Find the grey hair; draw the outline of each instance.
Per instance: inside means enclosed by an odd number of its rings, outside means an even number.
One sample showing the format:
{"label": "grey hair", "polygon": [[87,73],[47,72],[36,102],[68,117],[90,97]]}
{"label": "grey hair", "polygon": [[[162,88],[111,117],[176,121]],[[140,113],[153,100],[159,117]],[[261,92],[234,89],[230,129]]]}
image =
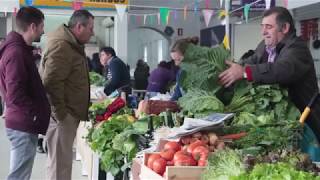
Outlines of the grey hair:
{"label": "grey hair", "polygon": [[74,11],[74,12],[71,17],[68,23],[69,28],[73,28],[74,27],[79,23],[84,26],[86,26],[88,23],[90,18],[94,19],[94,16],[88,11],[84,9],[80,10],[78,10]]}

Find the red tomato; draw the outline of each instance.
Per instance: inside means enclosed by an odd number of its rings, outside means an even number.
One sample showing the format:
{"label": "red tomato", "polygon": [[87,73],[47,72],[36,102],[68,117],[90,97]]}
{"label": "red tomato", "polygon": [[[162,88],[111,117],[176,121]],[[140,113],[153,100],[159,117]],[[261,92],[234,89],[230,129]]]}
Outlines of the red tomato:
{"label": "red tomato", "polygon": [[177,166],[196,166],[197,164],[197,163],[191,156],[185,155],[179,155],[181,156],[177,157],[176,161],[174,161],[174,165]]}
{"label": "red tomato", "polygon": [[157,173],[162,176],[164,173],[166,169],[166,167],[167,161],[165,159],[161,158],[157,159],[153,162],[153,164],[152,169]]}
{"label": "red tomato", "polygon": [[186,152],[181,150],[181,151],[176,152],[174,155],[173,159],[174,163],[180,156],[185,156],[188,154]]}
{"label": "red tomato", "polygon": [[164,150],[169,149],[171,149],[175,151],[176,152],[180,150],[181,149],[181,145],[177,142],[172,141],[168,142],[167,142],[164,147]]}
{"label": "red tomato", "polygon": [[160,154],[151,154],[148,158],[147,162],[147,166],[151,169],[152,169],[153,163],[155,160],[161,158]]}
{"label": "red tomato", "polygon": [[203,146],[199,146],[195,148],[192,153],[192,157],[196,160],[199,160],[201,158],[203,159],[208,157],[209,150]]}
{"label": "red tomato", "polygon": [[196,140],[196,141],[189,145],[187,149],[187,152],[191,154],[192,154],[193,150],[197,147],[199,146],[203,146],[204,145],[202,141],[198,140]]}
{"label": "red tomato", "polygon": [[198,162],[198,166],[207,166],[207,160],[199,160]]}
{"label": "red tomato", "polygon": [[168,161],[171,161],[173,159],[175,152],[173,149],[166,149],[162,151],[161,150],[160,155],[161,157]]}

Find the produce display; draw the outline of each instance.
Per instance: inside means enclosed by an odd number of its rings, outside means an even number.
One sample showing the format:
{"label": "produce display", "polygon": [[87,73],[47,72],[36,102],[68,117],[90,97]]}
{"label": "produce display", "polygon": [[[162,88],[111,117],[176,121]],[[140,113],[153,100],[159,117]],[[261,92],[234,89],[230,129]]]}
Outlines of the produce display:
{"label": "produce display", "polygon": [[[141,166],[145,167],[152,173],[149,179],[154,174],[158,177],[165,179],[176,175],[168,176],[169,169],[190,167],[195,168],[197,173],[194,178],[206,180],[243,180],[286,179],[319,179],[320,169],[309,159],[307,155],[299,152],[299,144],[302,134],[302,127],[299,123],[300,112],[293,104],[289,98],[287,89],[276,85],[269,85],[253,84],[246,81],[239,81],[230,88],[224,88],[218,82],[218,76],[226,67],[225,60],[230,58],[230,53],[221,46],[211,48],[189,45],[181,65],[181,86],[185,93],[177,102],[153,101],[141,101],[137,110],[129,109],[121,98],[107,99],[103,102],[93,103],[89,110],[92,126],[87,136],[87,140],[92,150],[100,156],[102,169],[111,173],[115,176],[126,170],[130,169],[135,158],[141,159],[137,155],[145,154],[145,159]],[[155,152],[153,141],[161,141],[167,137],[155,133],[157,129],[178,127],[183,126],[184,117],[201,119],[214,113],[233,113],[234,117],[219,124],[218,128],[193,131],[187,133],[174,140],[165,140],[166,144],[156,146],[159,152]],[[100,81],[97,75],[93,74],[89,77],[95,82]],[[152,152],[144,151],[151,146]]]}
{"label": "produce display", "polygon": [[104,86],[106,82],[105,77],[104,77],[101,75],[95,72],[89,72],[89,76],[90,84],[98,86]]}

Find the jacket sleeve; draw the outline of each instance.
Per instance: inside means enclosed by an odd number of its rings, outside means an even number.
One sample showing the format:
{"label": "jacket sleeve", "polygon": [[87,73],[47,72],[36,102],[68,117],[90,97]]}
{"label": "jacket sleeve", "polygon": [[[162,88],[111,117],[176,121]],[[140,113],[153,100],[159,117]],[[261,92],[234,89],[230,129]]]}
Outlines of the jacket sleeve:
{"label": "jacket sleeve", "polygon": [[8,57],[13,57],[9,59],[8,60],[6,66],[6,76],[5,80],[7,92],[7,98],[8,104],[14,104],[28,107],[32,107],[32,100],[30,96],[30,94],[28,94],[27,86],[29,77],[28,76],[28,72],[26,67],[26,63],[27,63],[24,58],[22,52],[20,52],[14,51],[12,55],[8,55]]}
{"label": "jacket sleeve", "polygon": [[112,75],[111,81],[107,84],[106,85],[104,89],[105,94],[108,95],[109,95],[118,88],[119,84],[121,84],[120,80],[120,76],[122,72],[120,72],[121,68],[120,67],[120,63],[115,62],[117,61],[112,61],[109,66],[109,70],[111,73],[111,77]]}
{"label": "jacket sleeve", "polygon": [[274,83],[287,84],[295,82],[300,80],[309,69],[313,68],[310,62],[310,58],[312,60],[310,53],[306,46],[304,46],[301,44],[293,44],[292,46],[282,50],[284,52],[281,52],[275,63],[264,63],[253,65],[248,65],[251,70],[252,74],[253,82],[262,83],[266,83],[270,84]]}
{"label": "jacket sleeve", "polygon": [[176,77],[176,82],[177,82],[175,87],[174,90],[173,94],[170,100],[172,101],[176,101],[181,97],[182,97],[181,89],[179,81],[180,81],[181,70],[179,70]]}
{"label": "jacket sleeve", "polygon": [[64,95],[65,83],[72,69],[72,65],[71,58],[67,55],[71,55],[68,51],[67,45],[62,42],[56,42],[51,44],[53,45],[48,48],[44,55],[41,73],[44,86],[48,94],[48,98],[50,102],[52,108],[53,116],[58,120],[62,120],[66,117],[67,113],[65,99]]}

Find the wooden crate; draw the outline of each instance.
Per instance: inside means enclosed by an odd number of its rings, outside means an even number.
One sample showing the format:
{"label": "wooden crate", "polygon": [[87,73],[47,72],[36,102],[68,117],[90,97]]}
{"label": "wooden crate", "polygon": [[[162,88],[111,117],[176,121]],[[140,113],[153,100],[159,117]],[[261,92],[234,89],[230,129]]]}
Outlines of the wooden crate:
{"label": "wooden crate", "polygon": [[142,180],[191,180],[199,180],[201,179],[201,175],[205,168],[206,167],[192,166],[167,166],[166,169],[166,173],[165,177],[163,177],[156,173],[151,169],[147,167],[147,160],[150,155],[155,153],[146,153],[145,152],[143,165],[141,165],[140,178]]}

